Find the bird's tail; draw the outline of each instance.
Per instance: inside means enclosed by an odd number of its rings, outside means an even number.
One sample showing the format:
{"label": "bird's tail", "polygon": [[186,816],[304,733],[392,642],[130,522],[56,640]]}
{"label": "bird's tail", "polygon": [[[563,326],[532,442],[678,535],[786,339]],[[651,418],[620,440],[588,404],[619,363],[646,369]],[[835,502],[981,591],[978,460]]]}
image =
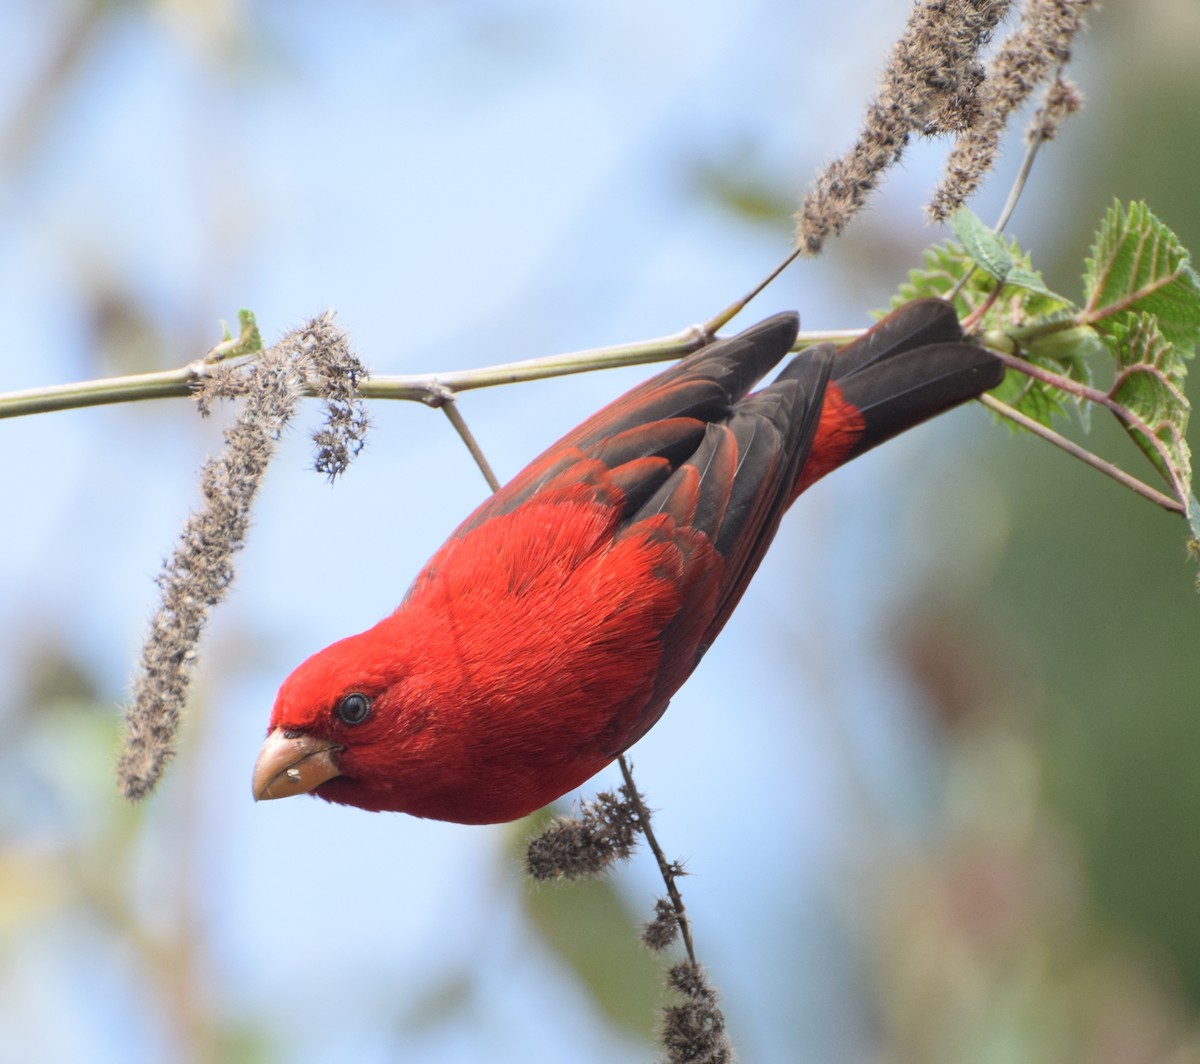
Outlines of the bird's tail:
{"label": "bird's tail", "polygon": [[[902,306],[840,352],[835,359],[816,436],[795,488],[793,498],[831,470],[914,426],[998,385],[1004,374],[1003,362],[985,348],[963,342],[961,329],[953,306],[939,299],[921,299]],[[797,365],[795,361],[783,373],[784,376]]]}

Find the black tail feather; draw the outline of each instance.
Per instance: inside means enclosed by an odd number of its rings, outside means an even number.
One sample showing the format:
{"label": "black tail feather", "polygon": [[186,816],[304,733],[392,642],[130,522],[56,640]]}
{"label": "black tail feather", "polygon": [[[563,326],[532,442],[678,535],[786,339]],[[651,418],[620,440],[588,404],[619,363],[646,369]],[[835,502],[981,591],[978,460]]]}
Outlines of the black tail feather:
{"label": "black tail feather", "polygon": [[853,376],[897,355],[924,346],[962,341],[962,330],[956,312],[951,304],[941,299],[925,298],[905,304],[879,322],[861,337],[842,350],[834,370],[834,379],[843,384]]}
{"label": "black tail feather", "polygon": [[906,349],[894,349],[855,370],[846,378],[834,372],[844,396],[863,416],[865,427],[850,456],[856,456],[934,416],[996,387],[1004,376],[1004,364],[985,348],[965,343],[942,342]]}

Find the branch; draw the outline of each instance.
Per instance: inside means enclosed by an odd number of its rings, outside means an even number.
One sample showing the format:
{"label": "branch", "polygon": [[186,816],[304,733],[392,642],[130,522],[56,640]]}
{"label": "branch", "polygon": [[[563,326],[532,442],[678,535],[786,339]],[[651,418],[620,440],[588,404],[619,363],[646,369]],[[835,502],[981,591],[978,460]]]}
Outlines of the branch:
{"label": "branch", "polygon": [[[675,334],[652,340],[602,347],[487,367],[436,374],[372,376],[359,384],[358,393],[361,398],[419,401],[435,407],[443,405],[446,396],[469,390],[626,366],[646,364],[678,358],[699,349],[712,339],[702,326],[693,326]],[[215,364],[205,357],[177,369],[40,387],[0,394],[0,419],[125,402],[188,397],[211,375]],[[861,329],[806,332],[797,343],[801,347],[827,341],[847,342],[860,334]],[[301,393],[312,397],[318,392],[306,385]]]}
{"label": "branch", "polygon": [[201,359],[178,369],[48,386],[0,394],[0,418],[12,417],[148,399],[189,396],[209,375],[209,365]]}
{"label": "branch", "polygon": [[[673,335],[654,340],[611,346],[470,370],[454,371],[442,374],[373,376],[359,385],[359,395],[364,398],[412,400],[440,407],[448,394],[474,389],[677,358],[701,347],[706,342],[701,328],[690,328]],[[118,403],[189,396],[212,374],[213,360],[200,358],[179,369],[99,379],[0,393],[0,418]],[[318,393],[307,385],[301,393],[312,397]]]}
{"label": "branch", "polygon": [[1171,512],[1183,515],[1186,511],[1181,503],[1160,492],[1044,425],[988,394],[978,396],[980,402],[991,410],[1063,450],[1150,501]]}

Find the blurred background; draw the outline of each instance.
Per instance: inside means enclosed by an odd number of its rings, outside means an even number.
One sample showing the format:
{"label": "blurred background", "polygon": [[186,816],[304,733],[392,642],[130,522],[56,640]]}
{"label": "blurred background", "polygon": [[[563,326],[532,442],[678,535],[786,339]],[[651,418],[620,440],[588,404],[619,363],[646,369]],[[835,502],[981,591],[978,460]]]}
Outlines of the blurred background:
{"label": "blurred background", "polygon": [[[976,408],[959,411],[840,472],[804,497],[720,642],[632,758],[668,853],[686,862],[685,899],[744,1061],[1181,1063],[1200,1059],[1200,695],[1200,611],[1179,522],[1035,440],[1013,438]],[[705,318],[747,289],[788,250],[790,210],[821,163],[846,148],[909,5],[891,2],[436,0],[275,3],[248,0],[7,0],[0,8],[0,309],[10,334],[0,361],[0,391],[181,365],[208,350],[241,306],[253,308],[267,339],[332,305],[368,366],[383,374],[457,369],[664,334]],[[533,889],[521,879],[520,853],[531,824],[472,829],[295,800],[254,806],[248,782],[277,684],[304,656],[390,611],[425,558],[487,489],[443,417],[416,404],[374,403],[367,449],[336,488],[310,470],[315,406],[306,407],[268,475],[235,586],[208,628],[180,753],[159,793],[132,809],[111,781],[120,706],[155,597],[154,577],[196,495],[195,473],[221,435],[182,399],[0,421],[6,480],[0,582],[0,1062],[652,1061],[660,964],[636,940],[660,885],[646,853],[601,884]],[[1200,246],[1194,146],[1200,141],[1200,8],[1191,0],[1109,0],[1071,68],[1090,102],[1042,157],[1011,227],[1055,288],[1075,297],[1092,232],[1112,198],[1144,198],[1190,247]],[[795,306],[809,329],[864,326],[938,233],[921,222],[943,149],[916,143],[866,216],[818,262],[794,266],[743,319]],[[647,371],[637,369],[468,394],[462,409],[502,478]],[[1022,154],[1018,131],[975,209],[994,218]],[[1135,470],[1140,458],[1097,417],[1091,444]]]}

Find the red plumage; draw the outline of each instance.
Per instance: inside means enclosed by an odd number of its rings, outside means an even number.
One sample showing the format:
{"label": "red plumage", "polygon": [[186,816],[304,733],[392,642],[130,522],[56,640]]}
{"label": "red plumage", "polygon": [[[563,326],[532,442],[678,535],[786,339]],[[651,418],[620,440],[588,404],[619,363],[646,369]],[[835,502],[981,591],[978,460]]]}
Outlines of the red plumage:
{"label": "red plumage", "polygon": [[839,354],[829,344],[803,351],[763,390],[748,389],[789,351],[799,325],[795,315],[779,315],[690,356],[617,399],[559,441],[469,516],[423,569],[396,611],[367,631],[334,644],[302,664],[281,686],[255,776],[255,797],[279,797],[311,790],[328,800],[471,824],[516,819],[578,786],[641,737],[657,720],[733,611],[791,502],[819,477],[882,441],[997,384],[1004,370],[994,355],[964,342],[951,306],[924,299],[901,308]]}

